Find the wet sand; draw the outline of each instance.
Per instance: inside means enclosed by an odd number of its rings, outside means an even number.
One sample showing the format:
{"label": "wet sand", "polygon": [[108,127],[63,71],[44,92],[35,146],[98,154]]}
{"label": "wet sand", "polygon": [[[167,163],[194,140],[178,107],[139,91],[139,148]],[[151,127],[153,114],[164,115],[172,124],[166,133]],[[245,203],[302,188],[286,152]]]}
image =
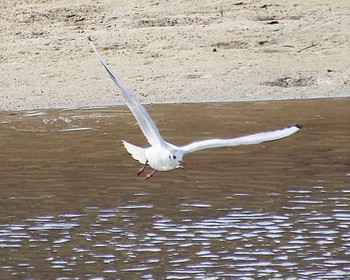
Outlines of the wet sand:
{"label": "wet sand", "polygon": [[90,35],[111,66],[143,103],[166,102],[267,100],[350,96],[350,59],[349,36],[350,30],[349,1],[341,0],[331,4],[325,0],[307,1],[300,0],[264,1],[174,1],[170,2],[148,1],[104,1],[94,2],[83,0],[74,1],[62,0],[19,1],[5,0],[0,2],[0,109],[50,108],[90,106],[121,103],[119,95],[92,52],[86,38]]}

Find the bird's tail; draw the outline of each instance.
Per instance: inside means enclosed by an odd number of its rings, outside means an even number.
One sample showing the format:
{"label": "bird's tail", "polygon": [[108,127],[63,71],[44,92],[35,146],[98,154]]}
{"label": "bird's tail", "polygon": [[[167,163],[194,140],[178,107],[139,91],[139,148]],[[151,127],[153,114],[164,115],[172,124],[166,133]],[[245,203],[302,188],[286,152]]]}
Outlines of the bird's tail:
{"label": "bird's tail", "polygon": [[141,164],[145,164],[147,161],[145,154],[145,149],[134,145],[127,142],[123,140],[123,142],[122,140],[124,146],[128,152],[133,158],[134,159],[140,162]]}

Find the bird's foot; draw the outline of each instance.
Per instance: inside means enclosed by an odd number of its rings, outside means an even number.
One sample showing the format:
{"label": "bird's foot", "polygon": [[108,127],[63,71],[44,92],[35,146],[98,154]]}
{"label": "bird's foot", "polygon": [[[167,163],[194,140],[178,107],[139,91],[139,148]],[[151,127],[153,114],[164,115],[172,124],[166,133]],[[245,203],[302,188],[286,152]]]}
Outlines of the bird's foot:
{"label": "bird's foot", "polygon": [[136,172],[138,176],[142,174],[144,171],[148,162],[147,160],[143,167]]}
{"label": "bird's foot", "polygon": [[155,174],[157,170],[154,170],[154,171],[146,175],[145,180],[145,181],[149,179]]}
{"label": "bird's foot", "polygon": [[135,173],[138,175],[138,176],[142,174],[143,173],[145,168],[144,167],[140,169]]}

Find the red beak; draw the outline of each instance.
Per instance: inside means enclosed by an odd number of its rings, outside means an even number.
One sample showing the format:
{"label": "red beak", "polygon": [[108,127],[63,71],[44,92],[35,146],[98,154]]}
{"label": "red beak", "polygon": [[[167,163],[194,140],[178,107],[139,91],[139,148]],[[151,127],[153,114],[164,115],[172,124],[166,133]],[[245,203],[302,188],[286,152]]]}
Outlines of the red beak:
{"label": "red beak", "polygon": [[185,166],[185,162],[182,160],[179,161],[180,165],[179,166],[183,168]]}

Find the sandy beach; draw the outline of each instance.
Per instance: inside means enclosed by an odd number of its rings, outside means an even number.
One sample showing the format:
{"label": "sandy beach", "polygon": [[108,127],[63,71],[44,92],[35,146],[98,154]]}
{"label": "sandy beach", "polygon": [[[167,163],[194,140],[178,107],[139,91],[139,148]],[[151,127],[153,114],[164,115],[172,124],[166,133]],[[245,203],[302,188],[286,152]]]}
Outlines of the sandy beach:
{"label": "sandy beach", "polygon": [[115,0],[97,1],[79,0],[75,1],[61,0],[1,0],[0,5],[0,110],[15,110],[69,107],[80,107],[119,104],[121,100],[117,90],[102,68],[86,40],[89,35],[111,67],[143,103],[168,102],[225,101],[290,99],[350,96],[350,2],[346,0],[330,1],[317,0],[313,1],[294,0],[268,1],[184,1],[137,1]]}

